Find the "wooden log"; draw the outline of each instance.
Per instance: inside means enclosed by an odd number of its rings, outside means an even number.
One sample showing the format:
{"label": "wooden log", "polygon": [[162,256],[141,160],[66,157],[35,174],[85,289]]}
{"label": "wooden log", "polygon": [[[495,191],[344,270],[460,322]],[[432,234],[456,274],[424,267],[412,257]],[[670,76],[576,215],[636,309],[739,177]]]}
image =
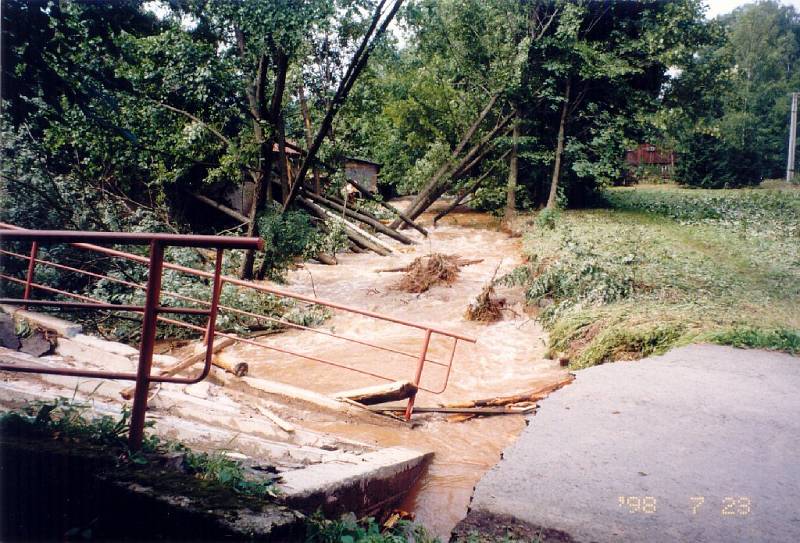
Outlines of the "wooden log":
{"label": "wooden log", "polygon": [[571,383],[575,378],[574,374],[569,374],[568,377],[539,389],[510,396],[490,398],[446,405],[445,407],[454,408],[491,407],[505,406],[518,403],[527,402],[536,402],[545,398],[551,393]]}
{"label": "wooden log", "polygon": [[336,393],[334,397],[350,400],[365,405],[371,405],[407,399],[417,394],[418,387],[409,381],[397,381],[391,383],[367,387]]}
{"label": "wooden log", "polygon": [[381,255],[386,256],[392,253],[392,249],[380,240],[344,219],[320,206],[306,198],[298,196],[297,201],[316,214],[321,218],[340,222],[344,226],[348,236],[351,240],[363,247],[368,249]]}
{"label": "wooden log", "polygon": [[250,223],[249,218],[235,210],[208,197],[198,194],[186,191],[187,194],[201,202],[202,202],[235,219],[243,223]]}
{"label": "wooden log", "polygon": [[[414,407],[414,413],[431,413],[454,414],[483,415],[527,414],[535,410],[535,406],[522,408],[506,407]],[[406,406],[369,406],[368,409],[374,412],[405,412]]]}
{"label": "wooden log", "polygon": [[412,220],[404,213],[398,209],[380,199],[374,197],[367,188],[355,181],[348,178],[347,182],[358,190],[366,198],[376,202],[383,207],[393,213],[406,224],[411,227],[420,232],[423,236],[427,237],[429,233],[427,230],[416,223]]}
{"label": "wooden log", "polygon": [[[442,218],[457,208],[466,197],[476,191],[486,179],[494,169],[495,165],[494,163],[492,166],[470,185],[462,190],[448,207],[440,212],[434,217],[433,222],[434,226]],[[511,152],[507,150],[497,161],[501,161]]]}
{"label": "wooden log", "polygon": [[333,256],[325,253],[317,253],[313,258],[319,262],[326,265],[337,265],[338,263],[337,259]]}
{"label": "wooden log", "polygon": [[309,199],[322,206],[328,207],[345,214],[346,216],[370,226],[379,232],[405,244],[410,245],[417,243],[410,238],[388,227],[382,223],[357,211],[315,194],[306,191],[304,195]]}
{"label": "wooden log", "polygon": [[230,356],[220,352],[213,357],[212,361],[213,365],[233,374],[238,377],[242,377],[248,374],[249,368],[248,363],[230,357]]}
{"label": "wooden log", "polygon": [[295,426],[281,418],[271,411],[259,405],[255,405],[257,411],[274,423],[283,430],[288,433],[292,433],[295,432]]}
{"label": "wooden log", "polygon": [[[201,345],[193,354],[188,356],[173,366],[167,368],[160,372],[159,376],[172,376],[204,360],[205,358],[205,345]],[[214,342],[212,352],[215,354],[236,342],[233,338],[224,338]],[[130,400],[133,396],[135,387],[131,386],[119,392],[123,399]]]}

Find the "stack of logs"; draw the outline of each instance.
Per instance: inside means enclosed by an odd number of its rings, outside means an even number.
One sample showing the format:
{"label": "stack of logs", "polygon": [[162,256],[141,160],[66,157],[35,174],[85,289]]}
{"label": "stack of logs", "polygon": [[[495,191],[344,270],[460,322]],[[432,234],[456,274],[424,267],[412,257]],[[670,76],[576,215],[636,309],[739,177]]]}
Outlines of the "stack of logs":
{"label": "stack of logs", "polygon": [[[352,209],[344,199],[333,196],[323,196],[305,187],[301,187],[296,202],[313,216],[325,222],[333,222],[341,224],[350,242],[350,249],[356,252],[371,251],[383,256],[393,253],[391,246],[359,225],[364,225],[403,244],[411,245],[416,243],[413,239],[381,222],[375,215],[364,209]],[[401,223],[417,230],[424,236],[428,235],[427,231],[391,205],[373,196],[367,188],[352,180],[347,180],[366,198],[372,200],[393,213]],[[193,193],[188,193],[194,198],[243,223],[249,222],[249,218],[237,211],[208,197]],[[317,259],[326,264],[335,264],[335,260],[328,255],[320,255]]]}

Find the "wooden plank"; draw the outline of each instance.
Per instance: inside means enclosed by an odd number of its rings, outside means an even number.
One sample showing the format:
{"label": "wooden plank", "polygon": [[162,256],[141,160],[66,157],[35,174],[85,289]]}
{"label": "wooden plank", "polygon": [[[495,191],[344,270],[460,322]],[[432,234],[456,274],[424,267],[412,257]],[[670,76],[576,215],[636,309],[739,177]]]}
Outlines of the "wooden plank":
{"label": "wooden plank", "polygon": [[257,411],[274,423],[283,430],[288,433],[292,433],[295,432],[295,426],[281,418],[271,411],[257,404],[256,406]]}
{"label": "wooden plank", "polygon": [[551,393],[571,383],[575,378],[574,374],[569,374],[566,378],[536,390],[503,397],[497,397],[460,403],[450,404],[446,407],[459,408],[484,407],[494,407],[526,402],[535,402],[545,398]]}
{"label": "wooden plank", "polygon": [[397,381],[395,382],[335,393],[335,397],[350,400],[365,405],[371,405],[407,399],[415,395],[418,390],[417,386],[408,381]]}
{"label": "wooden plank", "polygon": [[[414,413],[433,413],[456,414],[489,415],[522,414],[528,414],[535,410],[537,406],[529,406],[524,408],[492,407],[414,407]],[[404,412],[406,408],[403,406],[369,406],[368,409],[375,412]]]}

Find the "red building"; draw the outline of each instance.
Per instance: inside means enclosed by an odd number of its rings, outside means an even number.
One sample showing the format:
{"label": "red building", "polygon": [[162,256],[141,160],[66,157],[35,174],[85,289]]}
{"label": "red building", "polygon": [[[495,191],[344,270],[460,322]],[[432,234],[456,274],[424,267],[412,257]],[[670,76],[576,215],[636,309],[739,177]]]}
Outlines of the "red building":
{"label": "red building", "polygon": [[634,149],[630,149],[626,150],[625,162],[635,171],[643,171],[663,177],[671,177],[675,162],[675,155],[674,151],[666,149],[647,143],[641,143]]}

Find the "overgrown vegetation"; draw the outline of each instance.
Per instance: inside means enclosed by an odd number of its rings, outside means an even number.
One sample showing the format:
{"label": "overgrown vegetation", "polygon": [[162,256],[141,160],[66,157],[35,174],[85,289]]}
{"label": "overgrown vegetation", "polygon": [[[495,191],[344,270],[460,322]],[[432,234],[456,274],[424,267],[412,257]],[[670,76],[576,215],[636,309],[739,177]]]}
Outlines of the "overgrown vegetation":
{"label": "overgrown vegetation", "polygon": [[552,228],[533,222],[525,243],[530,262],[502,279],[505,283],[524,284],[529,304],[537,307],[538,317],[550,331],[550,353],[568,360],[572,367],[579,368],[613,360],[637,358],[662,352],[676,345],[702,341],[796,352],[800,320],[800,192],[793,190],[763,189],[715,191],[689,190],[666,186],[654,188],[615,188],[605,192],[610,209],[564,212]]}
{"label": "overgrown vegetation", "polygon": [[316,515],[310,518],[307,527],[307,542],[312,543],[404,543],[412,541],[416,543],[439,543],[439,539],[431,536],[423,526],[407,520],[398,520],[394,522],[387,522],[381,525],[373,518],[359,520],[352,513],[333,520],[326,519],[320,515]]}

